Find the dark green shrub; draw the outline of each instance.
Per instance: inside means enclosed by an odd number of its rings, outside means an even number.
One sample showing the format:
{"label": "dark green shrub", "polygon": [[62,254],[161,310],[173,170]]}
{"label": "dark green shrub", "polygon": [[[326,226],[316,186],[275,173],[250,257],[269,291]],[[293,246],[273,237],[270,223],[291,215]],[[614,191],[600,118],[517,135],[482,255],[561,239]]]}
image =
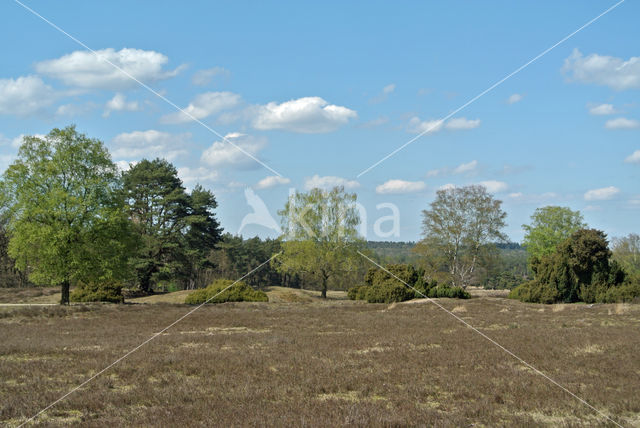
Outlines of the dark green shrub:
{"label": "dark green shrub", "polygon": [[602,303],[608,302],[629,301],[640,296],[640,287],[626,278],[626,274],[617,262],[611,260],[611,253],[604,233],[594,229],[581,229],[576,232],[558,246],[556,251],[537,260],[535,264],[535,279],[515,288],[508,297],[528,302],[542,303],[571,302],[583,301],[589,303],[597,302]]}
{"label": "dark green shrub", "polygon": [[429,289],[428,297],[433,298],[454,298],[467,299],[472,296],[461,287],[454,287],[447,284],[441,284]]}
{"label": "dark green shrub", "polygon": [[[268,302],[268,296],[263,292],[252,288],[240,280],[234,284],[234,281],[223,279],[218,279],[206,288],[194,291],[185,298],[185,303],[190,304],[213,303],[236,302],[244,301],[257,302]],[[230,288],[222,292],[226,287]],[[229,287],[232,283],[233,286]]]}
{"label": "dark green shrub", "polygon": [[388,280],[386,282],[366,287],[366,300],[370,303],[388,303],[405,301],[414,298],[414,292],[405,285],[396,280]]}
{"label": "dark green shrub", "polygon": [[99,283],[80,284],[70,293],[70,300],[73,302],[99,302],[122,303],[124,302],[124,297],[122,293],[123,286],[122,283],[113,281],[106,281]]}
{"label": "dark green shrub", "polygon": [[370,286],[366,284],[363,285],[355,286],[349,289],[348,292],[348,298],[352,300],[366,300],[366,296],[368,288],[370,288]]}

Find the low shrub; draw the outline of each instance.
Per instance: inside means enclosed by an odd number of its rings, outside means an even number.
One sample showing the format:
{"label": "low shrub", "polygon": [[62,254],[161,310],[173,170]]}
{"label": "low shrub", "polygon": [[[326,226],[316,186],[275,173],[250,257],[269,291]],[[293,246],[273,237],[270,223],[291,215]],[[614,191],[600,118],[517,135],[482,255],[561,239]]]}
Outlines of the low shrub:
{"label": "low shrub", "polygon": [[396,280],[389,280],[382,283],[366,287],[366,300],[370,303],[385,303],[400,302],[412,299],[414,298],[414,292],[405,285]]}
{"label": "low shrub", "polygon": [[106,281],[106,282],[83,284],[79,284],[70,294],[70,300],[73,302],[99,302],[122,303],[124,302],[124,297],[122,293],[123,286],[122,283],[113,281]]}
{"label": "low shrub", "polygon": [[370,286],[366,284],[355,286],[348,290],[348,298],[352,300],[366,300],[367,291]]}
{"label": "low shrub", "polygon": [[246,301],[253,302],[268,302],[268,296],[263,292],[252,288],[242,281],[238,281],[234,285],[234,281],[223,279],[218,279],[204,289],[197,290],[189,294],[185,299],[185,303],[190,304],[213,303],[236,302]]}
{"label": "low shrub", "polygon": [[451,286],[447,284],[442,284],[429,289],[428,293],[428,297],[433,298],[451,298],[468,299],[472,296],[468,292],[461,287],[457,287]]}

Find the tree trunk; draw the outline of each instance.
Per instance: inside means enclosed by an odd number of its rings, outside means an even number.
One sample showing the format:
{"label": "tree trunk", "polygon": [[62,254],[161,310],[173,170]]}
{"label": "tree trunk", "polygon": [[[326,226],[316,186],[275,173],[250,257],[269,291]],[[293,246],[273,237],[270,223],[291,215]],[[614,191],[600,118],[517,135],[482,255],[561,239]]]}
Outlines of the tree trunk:
{"label": "tree trunk", "polygon": [[70,288],[70,284],[68,280],[66,280],[62,283],[61,288],[61,297],[60,304],[63,305],[69,305],[70,299],[69,300]]}
{"label": "tree trunk", "polygon": [[323,277],[322,283],[321,296],[322,298],[326,299],[327,295],[327,278]]}

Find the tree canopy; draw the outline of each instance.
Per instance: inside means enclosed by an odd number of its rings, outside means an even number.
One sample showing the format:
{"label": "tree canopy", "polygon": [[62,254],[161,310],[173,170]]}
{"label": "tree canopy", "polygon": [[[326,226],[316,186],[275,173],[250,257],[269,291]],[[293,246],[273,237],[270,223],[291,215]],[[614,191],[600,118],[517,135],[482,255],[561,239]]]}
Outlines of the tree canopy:
{"label": "tree canopy", "polygon": [[198,269],[207,266],[208,251],[220,240],[221,228],[214,214],[217,203],[213,194],[197,185],[189,195],[177,174],[176,168],[165,159],[148,160],[144,159],[123,174],[123,193],[129,217],[133,224],[133,230],[140,244],[138,250],[131,258],[130,262],[135,271],[139,287],[142,291],[149,292],[158,281],[173,278],[179,275],[192,282]]}
{"label": "tree canopy", "polygon": [[364,247],[364,241],[358,236],[357,227],[360,222],[359,214],[356,205],[356,195],[345,192],[343,187],[335,187],[329,191],[315,188],[306,193],[297,192],[290,197],[283,210],[278,211],[282,218],[282,228],[284,232],[282,239],[282,254],[274,261],[281,272],[306,273],[320,281],[322,297],[326,297],[329,280],[339,275],[345,275],[361,266],[361,258],[356,251]]}
{"label": "tree canopy", "polygon": [[531,224],[522,226],[526,233],[524,239],[523,244],[526,248],[533,265],[544,256],[552,254],[556,249],[558,245],[564,241],[576,231],[586,227],[582,216],[579,211],[572,211],[569,207],[551,206],[545,206],[547,207],[537,208],[531,218]]}
{"label": "tree canopy", "polygon": [[3,174],[2,190],[7,220],[7,232],[10,238],[8,250],[20,270],[28,272],[30,280],[39,285],[62,285],[61,303],[69,303],[69,288],[71,283],[89,283],[95,281],[120,279],[126,275],[125,260],[129,244],[128,223],[123,215],[122,204],[119,198],[119,173],[102,142],[78,133],[73,125],[63,129],[53,129],[46,137],[25,137],[16,161]]}
{"label": "tree canopy", "polygon": [[415,250],[437,261],[437,265],[447,265],[452,285],[466,287],[469,283],[477,267],[482,250],[496,241],[505,241],[506,237],[502,231],[504,227],[506,214],[501,208],[502,202],[493,198],[483,186],[468,186],[439,190],[436,195],[436,199],[430,204],[430,209],[423,211],[423,239]]}

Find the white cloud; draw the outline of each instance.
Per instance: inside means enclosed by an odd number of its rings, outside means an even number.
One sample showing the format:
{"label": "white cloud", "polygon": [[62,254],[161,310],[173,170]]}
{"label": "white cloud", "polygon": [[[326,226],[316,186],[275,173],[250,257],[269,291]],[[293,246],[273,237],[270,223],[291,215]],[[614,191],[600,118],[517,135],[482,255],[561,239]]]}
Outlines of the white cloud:
{"label": "white cloud", "polygon": [[396,179],[392,179],[376,187],[376,193],[381,194],[402,194],[418,192],[423,190],[426,188],[426,184],[424,182],[420,181],[413,182]]}
{"label": "white cloud", "polygon": [[382,92],[384,93],[382,94],[389,94],[395,91],[396,85],[393,83],[384,87]]}
{"label": "white cloud", "polygon": [[206,182],[216,181],[219,177],[218,171],[202,167],[193,168],[189,167],[181,167],[177,169],[179,178],[181,179],[186,186],[194,185],[199,184]]}
{"label": "white cloud", "polygon": [[640,88],[640,57],[631,57],[628,61],[621,58],[596,54],[584,56],[578,49],[574,49],[573,53],[565,60],[562,70],[566,73],[571,73],[570,79],[584,83],[590,83],[607,86],[615,90],[622,90]]}
{"label": "white cloud", "polygon": [[277,176],[267,176],[259,181],[256,186],[257,189],[265,189],[275,187],[281,185],[289,184],[292,181],[288,178]]}
{"label": "white cloud", "polygon": [[635,129],[640,127],[640,121],[634,119],[630,119],[623,117],[609,120],[605,123],[605,128],[610,129]]}
{"label": "white cloud", "polygon": [[598,104],[600,105],[596,105],[589,108],[589,113],[593,115],[609,115],[617,113],[617,111],[612,104]]}
{"label": "white cloud", "polygon": [[308,191],[314,188],[329,189],[338,186],[344,186],[345,189],[351,189],[359,187],[361,185],[357,181],[345,179],[345,178],[333,176],[320,176],[316,174],[312,177],[305,180],[305,187]]}
{"label": "white cloud", "polygon": [[210,166],[219,167],[255,168],[260,165],[245,154],[248,153],[257,158],[257,153],[266,146],[266,139],[239,133],[230,133],[225,136],[225,141],[219,141],[215,142],[202,153],[201,160]]}
{"label": "white cloud", "polygon": [[120,171],[124,172],[128,170],[133,166],[134,166],[139,162],[135,161],[118,160],[114,162]]}
{"label": "white cloud", "polygon": [[181,134],[172,134],[155,130],[148,130],[146,131],[136,131],[128,133],[122,133],[114,137],[113,141],[115,148],[112,152],[114,159],[123,160],[138,160],[142,158],[152,159],[157,157],[164,158],[170,161],[188,152],[184,149],[185,143],[188,142],[191,136],[189,133]]}
{"label": "white cloud", "polygon": [[56,116],[76,116],[84,114],[90,112],[98,106],[92,102],[88,102],[84,104],[66,104],[58,106],[56,110]]}
{"label": "white cloud", "polygon": [[[35,67],[37,72],[57,79],[69,86],[86,89],[102,89],[121,90],[138,85],[129,75],[142,82],[148,83],[173,77],[179,73],[182,67],[169,71],[162,69],[169,59],[159,52],[126,48],[116,51],[111,48],[96,51],[97,55],[87,51],[75,51],[56,59],[48,60],[37,63]],[[118,66],[120,70],[116,68],[111,64]]]}
{"label": "white cloud", "polygon": [[214,68],[200,70],[194,73],[191,80],[194,85],[203,86],[207,85],[211,82],[214,77],[221,76],[229,76],[230,74],[229,70],[221,67],[212,67]]}
{"label": "white cloud", "polygon": [[632,153],[632,154],[625,158],[625,162],[628,163],[636,163],[640,164],[640,150],[637,150]]}
{"label": "white cloud", "polygon": [[162,123],[173,124],[184,123],[193,120],[192,117],[196,119],[203,119],[209,116],[234,107],[240,103],[241,99],[239,95],[229,92],[207,92],[196,96],[184,110],[165,115],[160,119]]}
{"label": "white cloud", "polygon": [[621,191],[616,187],[611,186],[603,188],[588,190],[584,195],[584,199],[588,201],[604,200],[608,200],[612,198],[617,195]]}
{"label": "white cloud", "polygon": [[476,184],[484,186],[489,193],[498,193],[506,191],[508,187],[507,183],[500,181],[493,180],[489,180],[487,181],[483,181]]}
{"label": "white cloud", "polygon": [[139,102],[135,101],[131,101],[127,102],[124,94],[120,93],[116,93],[112,99],[108,101],[105,105],[105,109],[103,113],[103,117],[108,117],[112,111],[136,111],[140,110]]}
{"label": "white cloud", "polygon": [[516,192],[506,195],[510,198],[515,199],[519,199],[523,197],[524,196],[523,193],[519,192]]}
{"label": "white cloud", "polygon": [[444,191],[451,190],[456,188],[456,185],[451,183],[447,183],[439,187],[438,190],[442,190]]}
{"label": "white cloud", "polygon": [[510,104],[514,104],[522,100],[525,97],[522,95],[517,93],[513,93],[507,100],[507,103]]}
{"label": "white cloud", "polygon": [[453,170],[453,174],[461,174],[470,172],[474,171],[477,167],[478,163],[476,159],[472,161],[467,163],[464,163],[458,166]]}
{"label": "white cloud", "polygon": [[481,121],[478,119],[471,120],[464,118],[457,118],[451,119],[446,123],[445,127],[450,130],[464,130],[477,128],[480,124]]}
{"label": "white cloud", "polygon": [[443,120],[429,120],[421,121],[418,117],[414,117],[410,119],[409,124],[407,129],[409,133],[422,134],[429,134],[437,132],[442,129],[443,124]]}
{"label": "white cloud", "polygon": [[447,167],[431,170],[426,173],[427,177],[434,177],[453,174],[454,175],[474,172],[477,168],[478,164],[477,160],[473,160],[469,162],[461,164],[454,168]]}
{"label": "white cloud", "polygon": [[36,76],[24,76],[13,79],[0,79],[0,114],[8,114],[22,116],[28,116],[39,112],[53,103],[57,96],[52,88],[43,82],[41,78]]}
{"label": "white cloud", "polygon": [[277,129],[302,133],[324,133],[333,131],[346,124],[349,120],[357,117],[356,111],[340,106],[328,104],[325,100],[319,97],[305,97],[284,102],[280,104],[273,102],[255,108],[255,115],[253,121],[253,127],[260,130],[273,130]]}

